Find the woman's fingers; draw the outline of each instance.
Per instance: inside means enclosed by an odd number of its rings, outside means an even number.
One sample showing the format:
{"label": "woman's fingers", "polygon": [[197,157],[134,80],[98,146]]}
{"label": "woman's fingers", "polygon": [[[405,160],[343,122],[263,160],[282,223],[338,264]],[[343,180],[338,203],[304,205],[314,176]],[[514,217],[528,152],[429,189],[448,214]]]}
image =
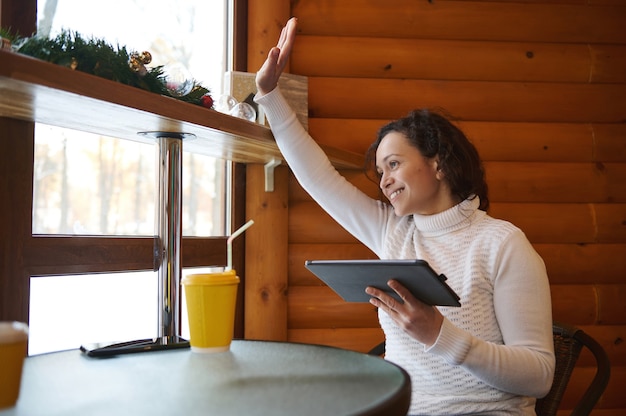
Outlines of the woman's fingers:
{"label": "woman's fingers", "polygon": [[282,29],[278,44],[277,46],[280,50],[280,54],[278,60],[278,66],[281,73],[285,67],[289,59],[295,38],[296,33],[297,19],[293,16]]}
{"label": "woman's fingers", "polygon": [[397,301],[395,298],[384,292],[384,291],[374,287],[367,287],[365,292],[371,296],[370,303],[376,306],[381,308],[387,312],[395,311],[401,307],[402,303]]}
{"label": "woman's fingers", "polygon": [[366,288],[366,293],[372,296],[370,303],[387,313],[396,324],[412,337],[426,345],[432,345],[437,339],[443,321],[443,317],[437,308],[423,303],[415,298],[402,284],[392,279],[388,282],[388,286],[398,294],[403,301],[399,301],[382,290],[372,287]]}
{"label": "woman's fingers", "polygon": [[393,279],[388,282],[388,286],[397,293],[404,303],[408,301],[412,301],[414,298],[411,292],[404,286],[395,280],[394,281]]}
{"label": "woman's fingers", "polygon": [[295,39],[297,19],[292,17],[283,28],[280,35],[277,45],[269,51],[268,56],[263,64],[257,73],[256,78],[257,89],[262,95],[270,92],[277,86],[279,78],[287,64],[293,45]]}

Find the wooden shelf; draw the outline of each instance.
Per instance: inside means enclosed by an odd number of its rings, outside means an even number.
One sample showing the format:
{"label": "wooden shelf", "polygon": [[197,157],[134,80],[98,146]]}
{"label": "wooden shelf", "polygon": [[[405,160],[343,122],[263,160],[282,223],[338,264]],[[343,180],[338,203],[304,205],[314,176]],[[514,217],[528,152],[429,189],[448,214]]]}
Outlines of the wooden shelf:
{"label": "wooden shelf", "polygon": [[[188,151],[243,163],[265,163],[282,158],[269,128],[215,111],[88,74],[8,51],[0,51],[0,116],[41,123],[113,137],[143,142],[151,142],[150,138],[137,134],[141,132],[159,131],[194,134],[195,138],[183,140],[183,148]],[[362,166],[363,157],[357,154],[323,146],[331,161],[339,168],[357,168]]]}

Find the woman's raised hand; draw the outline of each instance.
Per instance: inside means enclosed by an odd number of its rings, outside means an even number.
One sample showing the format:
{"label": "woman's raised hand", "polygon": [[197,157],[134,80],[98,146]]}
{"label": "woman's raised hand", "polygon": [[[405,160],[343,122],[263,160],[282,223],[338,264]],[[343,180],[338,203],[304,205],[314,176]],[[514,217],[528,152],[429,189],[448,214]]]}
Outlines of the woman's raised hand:
{"label": "woman's raised hand", "polygon": [[269,51],[267,59],[259,70],[256,75],[256,83],[258,92],[262,95],[269,93],[277,86],[279,78],[283,71],[289,59],[294,41],[296,32],[297,19],[293,16],[282,29],[280,37],[276,46]]}

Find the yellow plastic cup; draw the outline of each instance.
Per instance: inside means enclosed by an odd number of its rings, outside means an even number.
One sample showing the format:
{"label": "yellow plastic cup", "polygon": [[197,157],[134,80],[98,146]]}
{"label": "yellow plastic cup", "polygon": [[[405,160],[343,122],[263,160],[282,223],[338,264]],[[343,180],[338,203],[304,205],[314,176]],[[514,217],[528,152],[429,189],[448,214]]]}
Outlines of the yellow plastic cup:
{"label": "yellow plastic cup", "polygon": [[13,406],[15,405],[19,396],[24,358],[27,354],[28,328],[27,324],[19,322],[14,322],[4,321],[0,323],[0,363],[2,363],[0,373],[0,409]]}
{"label": "yellow plastic cup", "polygon": [[214,273],[190,274],[184,277],[181,282],[184,287],[186,300],[190,335],[190,345],[192,351],[202,353],[211,353],[228,351],[233,338],[237,292],[240,279],[236,274],[235,269],[222,272]]}

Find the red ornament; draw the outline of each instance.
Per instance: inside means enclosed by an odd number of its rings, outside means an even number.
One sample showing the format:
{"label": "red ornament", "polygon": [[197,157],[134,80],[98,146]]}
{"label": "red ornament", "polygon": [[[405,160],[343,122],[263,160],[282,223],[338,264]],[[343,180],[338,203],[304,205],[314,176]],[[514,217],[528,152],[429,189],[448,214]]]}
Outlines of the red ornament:
{"label": "red ornament", "polygon": [[214,102],[210,94],[206,94],[201,97],[201,102],[204,107],[208,108],[212,108]]}

